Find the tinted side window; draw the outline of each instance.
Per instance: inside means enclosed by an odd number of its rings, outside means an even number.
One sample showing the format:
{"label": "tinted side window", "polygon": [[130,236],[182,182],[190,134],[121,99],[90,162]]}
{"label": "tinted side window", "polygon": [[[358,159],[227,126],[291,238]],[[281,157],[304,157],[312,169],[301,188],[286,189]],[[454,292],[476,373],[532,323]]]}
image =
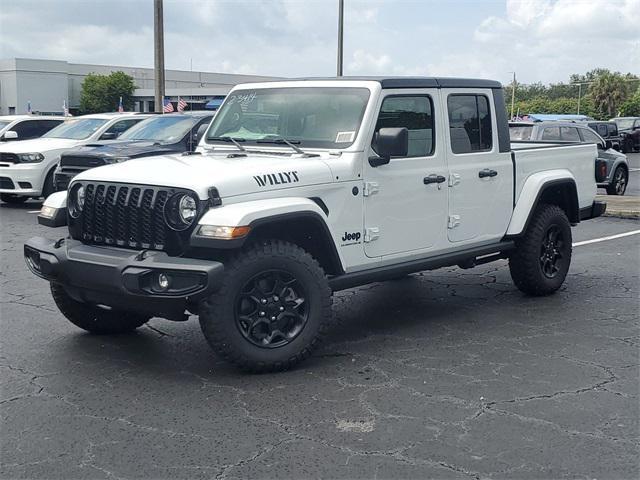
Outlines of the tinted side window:
{"label": "tinted side window", "polygon": [[618,135],[617,126],[614,124],[608,124],[608,130],[609,136],[610,136],[614,137]]}
{"label": "tinted side window", "polygon": [[602,124],[599,124],[598,127],[598,133],[603,137],[607,137],[607,129],[606,125]]}
{"label": "tinted side window", "polygon": [[447,100],[452,153],[467,153],[491,150],[492,146],[492,129],[488,97],[481,95],[450,95]]}
{"label": "tinted side window", "polygon": [[40,136],[46,132],[39,133],[40,131],[38,125],[39,122],[35,120],[29,120],[20,122],[10,129],[14,131],[18,134],[18,140],[25,139],[36,138]]}
{"label": "tinted side window", "polygon": [[571,127],[561,127],[560,131],[561,137],[563,141],[580,142],[580,139],[579,134],[577,128]]}
{"label": "tinted side window", "polygon": [[380,128],[407,128],[409,137],[408,157],[418,157],[432,155],[434,148],[434,135],[432,102],[429,96],[388,96],[383,100],[375,130],[376,134]]}
{"label": "tinted side window", "polygon": [[540,140],[556,141],[560,141],[560,128],[558,127],[548,127],[543,130],[543,132]]}
{"label": "tinted side window", "polygon": [[582,133],[583,141],[587,143],[601,143],[602,141],[597,135],[590,130],[588,129],[580,129],[581,133]]}

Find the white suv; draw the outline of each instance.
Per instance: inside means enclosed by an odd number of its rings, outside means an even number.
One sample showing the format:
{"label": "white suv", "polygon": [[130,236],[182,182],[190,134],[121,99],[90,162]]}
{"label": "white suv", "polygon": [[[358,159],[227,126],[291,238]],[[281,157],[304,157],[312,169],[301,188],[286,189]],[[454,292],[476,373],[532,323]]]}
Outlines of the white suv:
{"label": "white suv", "polygon": [[63,122],[65,117],[56,116],[20,115],[11,115],[9,116],[0,116],[0,141],[4,142],[7,141],[26,140],[40,137]]}
{"label": "white suv", "polygon": [[21,203],[32,197],[46,197],[53,192],[53,174],[61,153],[74,147],[91,143],[100,140],[114,140],[122,133],[149,115],[115,113],[117,114],[98,114],[66,119],[63,123],[48,132],[40,138],[0,144],[0,199],[7,203]]}

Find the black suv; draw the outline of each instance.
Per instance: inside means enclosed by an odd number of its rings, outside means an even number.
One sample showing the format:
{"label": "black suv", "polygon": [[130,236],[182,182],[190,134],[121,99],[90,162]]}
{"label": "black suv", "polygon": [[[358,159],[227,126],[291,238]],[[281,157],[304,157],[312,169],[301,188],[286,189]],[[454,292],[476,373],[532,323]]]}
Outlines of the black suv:
{"label": "black suv", "polygon": [[585,122],[590,128],[599,134],[602,138],[611,142],[611,148],[620,151],[622,150],[622,138],[618,132],[618,128],[615,122],[611,121],[589,121]]}
{"label": "black suv", "polygon": [[73,177],[85,170],[104,165],[126,161],[131,159],[171,153],[194,151],[201,137],[213,116],[213,112],[190,112],[188,113],[164,114],[144,120],[120,135],[116,141],[94,143],[64,152],[54,175],[54,185],[56,191],[65,190]]}
{"label": "black suv", "polygon": [[640,117],[620,117],[611,119],[617,126],[622,138],[622,151],[625,153],[630,153],[640,149]]}

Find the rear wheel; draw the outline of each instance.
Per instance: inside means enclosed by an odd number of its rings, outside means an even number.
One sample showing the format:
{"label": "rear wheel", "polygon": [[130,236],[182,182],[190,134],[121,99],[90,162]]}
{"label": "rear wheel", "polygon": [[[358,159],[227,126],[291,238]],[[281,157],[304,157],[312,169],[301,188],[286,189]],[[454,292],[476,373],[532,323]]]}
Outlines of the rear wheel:
{"label": "rear wheel", "polygon": [[21,204],[27,201],[29,197],[25,196],[21,196],[14,194],[3,193],[1,194],[0,195],[0,199],[4,202],[10,204]]}
{"label": "rear wheel", "polygon": [[548,295],[558,290],[564,281],[570,266],[572,249],[572,238],[570,224],[564,211],[556,205],[541,204],[536,210],[523,236],[516,243],[516,249],[509,259],[509,264],[511,276],[518,289],[527,294],[537,296]]}
{"label": "rear wheel", "polygon": [[606,187],[607,194],[612,195],[624,195],[628,182],[628,174],[625,168],[621,166],[618,166],[615,171],[610,185]]}
{"label": "rear wheel", "polygon": [[277,240],[267,240],[244,250],[225,263],[224,281],[220,289],[201,304],[199,319],[202,330],[211,347],[224,358],[242,369],[259,372],[285,370],[307,358],[325,335],[332,321],[331,294],[325,274],[314,258],[301,248],[293,244]]}
{"label": "rear wheel", "polygon": [[120,310],[110,309],[77,301],[68,295],[62,286],[51,282],[51,292],[54,300],[61,313],[72,323],[78,327],[95,334],[114,334],[130,332],[145,324],[149,319],[147,316]]}

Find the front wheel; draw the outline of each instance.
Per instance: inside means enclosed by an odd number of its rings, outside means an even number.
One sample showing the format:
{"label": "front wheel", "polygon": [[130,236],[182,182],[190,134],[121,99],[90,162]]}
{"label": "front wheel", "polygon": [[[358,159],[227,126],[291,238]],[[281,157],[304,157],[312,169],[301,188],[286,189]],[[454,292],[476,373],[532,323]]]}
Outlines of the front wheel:
{"label": "front wheel", "polygon": [[114,334],[130,332],[145,324],[150,318],[139,314],[129,312],[106,308],[77,301],[67,294],[63,287],[55,283],[51,283],[51,292],[54,300],[61,313],[72,323],[78,327],[95,334]]}
{"label": "front wheel", "polygon": [[549,295],[559,289],[565,279],[570,266],[572,250],[572,237],[570,224],[564,211],[556,205],[542,204],[536,210],[524,234],[516,243],[516,249],[509,259],[509,264],[511,276],[518,289],[527,294],[535,296]]}
{"label": "front wheel", "polygon": [[621,196],[625,193],[628,182],[628,174],[625,168],[621,166],[618,166],[615,171],[612,180],[610,184],[606,189],[608,195],[617,195]]}
{"label": "front wheel", "polygon": [[237,254],[225,263],[224,280],[220,289],[201,304],[199,315],[201,328],[209,344],[219,355],[244,370],[259,372],[286,370],[308,357],[327,332],[332,320],[331,293],[325,273],[313,257],[296,245],[278,240],[268,240],[256,244]]}

